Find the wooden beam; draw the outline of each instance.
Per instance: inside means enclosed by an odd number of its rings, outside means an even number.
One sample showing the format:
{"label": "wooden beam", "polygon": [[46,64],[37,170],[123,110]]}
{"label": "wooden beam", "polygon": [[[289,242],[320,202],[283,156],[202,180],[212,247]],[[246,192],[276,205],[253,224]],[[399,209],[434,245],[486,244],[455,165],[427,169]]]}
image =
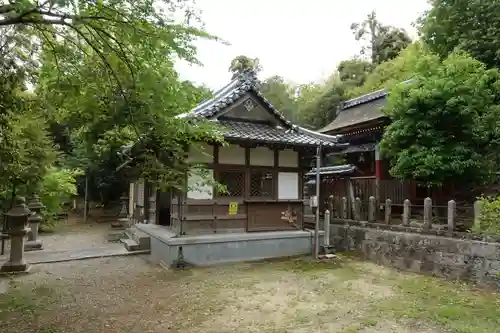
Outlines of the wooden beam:
{"label": "wooden beam", "polygon": [[274,158],[273,177],[273,187],[274,199],[278,200],[278,190],[279,186],[278,185],[279,165],[279,150],[275,149],[273,152],[274,154]]}
{"label": "wooden beam", "polygon": [[214,165],[218,164],[219,162],[219,152],[220,146],[218,145],[214,145],[213,148],[213,161]]}

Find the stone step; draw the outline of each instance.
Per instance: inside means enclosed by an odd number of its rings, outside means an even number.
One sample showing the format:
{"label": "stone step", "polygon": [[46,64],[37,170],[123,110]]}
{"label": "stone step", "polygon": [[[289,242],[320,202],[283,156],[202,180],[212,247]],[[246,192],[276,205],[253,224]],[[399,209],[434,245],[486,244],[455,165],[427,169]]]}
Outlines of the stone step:
{"label": "stone step", "polygon": [[127,250],[130,251],[136,251],[141,250],[140,247],[140,245],[135,241],[131,239],[121,239],[121,241],[124,245]]}
{"label": "stone step", "polygon": [[142,250],[149,250],[150,248],[150,236],[136,228],[136,227],[132,226],[131,228],[128,228],[125,232],[129,239],[133,241],[139,245],[139,249]]}

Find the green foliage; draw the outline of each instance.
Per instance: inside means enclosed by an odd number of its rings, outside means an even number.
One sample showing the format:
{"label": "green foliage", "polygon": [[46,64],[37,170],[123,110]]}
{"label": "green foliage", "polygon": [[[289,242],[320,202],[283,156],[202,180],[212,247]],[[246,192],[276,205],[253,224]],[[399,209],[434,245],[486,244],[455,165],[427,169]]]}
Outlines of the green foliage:
{"label": "green foliage", "polygon": [[[205,87],[198,88],[189,82],[180,80],[174,68],[174,58],[179,57],[188,60],[193,60],[191,41],[196,32],[189,33],[169,30],[169,34],[165,34],[165,27],[156,25],[147,28],[150,33],[140,38],[131,38],[126,34],[118,35],[121,44],[134,59],[133,76],[130,75],[130,68],[119,55],[112,52],[106,58],[108,64],[102,64],[99,56],[88,47],[75,47],[63,41],[56,41],[63,51],[55,56],[53,50],[46,46],[42,56],[43,60],[36,92],[46,104],[47,117],[52,124],[61,124],[53,127],[61,141],[67,142],[65,163],[69,166],[85,169],[89,180],[91,197],[105,203],[120,196],[127,188],[127,177],[140,177],[157,179],[165,187],[180,186],[181,174],[185,172],[184,151],[191,143],[219,138],[214,129],[214,125],[192,123],[184,119],[178,119],[174,117],[188,110],[212,93]],[[137,172],[116,172],[117,168],[128,159],[120,157],[124,147],[137,142],[132,153],[135,159],[133,166]],[[112,74],[116,81],[104,80]],[[111,74],[109,66],[114,70]]]}
{"label": "green foliage", "polygon": [[496,70],[487,70],[481,63],[462,53],[452,53],[448,58],[441,62],[438,56],[432,55],[423,56],[415,63],[415,72],[412,83],[397,85],[391,90],[385,111],[392,119],[392,124],[387,127],[380,145],[381,151],[392,163],[391,174],[399,179],[413,179],[429,183],[438,184],[459,180],[463,184],[477,184],[489,182],[496,172],[499,160],[500,138],[500,73]]}
{"label": "green foliage", "polygon": [[4,59],[3,64],[0,59],[0,178],[0,191],[6,197],[10,196],[6,194],[29,192],[36,189],[40,180],[57,157],[51,140],[48,136],[44,119],[40,115],[35,96],[23,91],[23,71],[15,65],[10,63]]}
{"label": "green foliage", "polygon": [[303,121],[315,128],[320,128],[325,126],[331,122],[335,117],[341,102],[345,100],[344,93],[344,86],[336,84],[331,86],[318,97],[315,101],[304,108],[303,113]]}
{"label": "green foliage", "polygon": [[353,59],[349,60],[345,60],[339,63],[338,70],[340,79],[346,86],[353,87],[358,87],[363,85],[367,77],[372,70],[374,66],[369,62],[358,59]]}
{"label": "green foliage", "polygon": [[272,76],[262,82],[260,90],[264,95],[285,117],[287,119],[291,121],[295,121],[298,115],[298,107],[297,103],[295,99],[295,87],[289,83],[285,82],[284,78],[277,76]]}
{"label": "green foliage", "polygon": [[239,55],[232,60],[228,71],[232,73],[233,80],[238,74],[252,69],[255,73],[259,73],[262,69],[262,67],[258,58],[251,58],[247,56],[243,55]]}
{"label": "green foliage", "polygon": [[478,199],[479,204],[481,208],[481,212],[480,217],[478,223],[475,223],[472,231],[489,235],[500,235],[500,197],[496,196],[483,196]]}
{"label": "green foliage", "polygon": [[432,8],[420,20],[420,28],[422,36],[422,40],[429,46],[432,51],[436,53],[442,58],[444,58],[453,51],[458,49],[466,52],[489,67],[500,68],[500,46],[498,42],[500,34],[500,2],[496,0],[433,0],[431,2]]}
{"label": "green foliage", "polygon": [[383,63],[377,66],[366,78],[363,85],[347,91],[348,98],[352,98],[384,88],[391,88],[395,85],[400,83],[413,77],[416,65],[419,60],[429,52],[425,46],[421,42],[416,42],[405,49],[394,59]]}
{"label": "green foliage", "polygon": [[[87,1],[76,2],[71,0],[49,1],[37,1],[26,0],[0,4],[0,27],[27,27],[31,29],[27,35],[41,40],[54,56],[64,56],[68,47],[77,48],[83,54],[95,56],[95,63],[103,65],[106,69],[102,78],[119,83],[118,73],[124,70],[132,77],[143,64],[141,60],[135,56],[134,49],[124,41],[139,42],[150,49],[161,48],[168,43],[170,51],[164,55],[170,55],[173,51],[184,59],[195,61],[195,50],[191,42],[197,37],[214,38],[196,27],[192,23],[198,21],[198,15],[193,6],[193,2],[189,0],[174,1],[166,0],[153,1],[147,0]],[[180,20],[184,17],[184,23]]]}
{"label": "green foliage", "polygon": [[369,54],[372,64],[377,65],[394,58],[405,48],[410,45],[412,41],[404,30],[383,24],[378,20],[374,11],[372,11],[362,23],[352,23],[351,28],[357,41],[366,40],[366,45],[363,46],[361,50],[361,55]]}
{"label": "green foliage", "polygon": [[40,185],[39,195],[42,203],[45,205],[44,214],[47,219],[62,211],[61,203],[64,201],[69,200],[72,196],[77,194],[76,179],[77,176],[82,174],[82,172],[78,170],[63,169],[59,169],[52,167],[43,178]]}

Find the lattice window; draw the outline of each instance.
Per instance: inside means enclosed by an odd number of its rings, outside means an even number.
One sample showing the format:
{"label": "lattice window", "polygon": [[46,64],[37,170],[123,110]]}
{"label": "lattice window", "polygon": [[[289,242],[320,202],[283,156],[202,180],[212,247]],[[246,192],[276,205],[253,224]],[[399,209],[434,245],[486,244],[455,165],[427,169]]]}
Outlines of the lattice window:
{"label": "lattice window", "polygon": [[220,171],[218,174],[217,181],[221,184],[225,185],[227,192],[225,193],[219,193],[219,196],[241,197],[245,197],[245,173],[242,169],[241,171],[235,170],[230,170],[226,171]]}
{"label": "lattice window", "polygon": [[250,176],[250,196],[257,197],[274,197],[273,173],[272,172],[256,170],[252,170]]}

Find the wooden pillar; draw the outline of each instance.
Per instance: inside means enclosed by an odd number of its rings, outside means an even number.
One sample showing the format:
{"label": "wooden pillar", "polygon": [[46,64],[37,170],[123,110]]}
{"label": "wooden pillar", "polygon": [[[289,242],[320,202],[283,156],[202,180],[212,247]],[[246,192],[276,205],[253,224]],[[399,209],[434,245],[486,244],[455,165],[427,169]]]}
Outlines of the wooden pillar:
{"label": "wooden pillar", "polygon": [[376,192],[375,190],[376,195],[376,199],[378,203],[380,203],[386,198],[381,198],[380,183],[381,178],[382,180],[382,168],[383,168],[381,159],[380,154],[379,145],[380,144],[376,143],[375,148],[375,180]]}
{"label": "wooden pillar", "polygon": [[383,179],[383,173],[384,175],[383,166],[383,162],[381,158],[380,153],[379,145],[378,142],[375,146],[375,175],[377,180]]}

